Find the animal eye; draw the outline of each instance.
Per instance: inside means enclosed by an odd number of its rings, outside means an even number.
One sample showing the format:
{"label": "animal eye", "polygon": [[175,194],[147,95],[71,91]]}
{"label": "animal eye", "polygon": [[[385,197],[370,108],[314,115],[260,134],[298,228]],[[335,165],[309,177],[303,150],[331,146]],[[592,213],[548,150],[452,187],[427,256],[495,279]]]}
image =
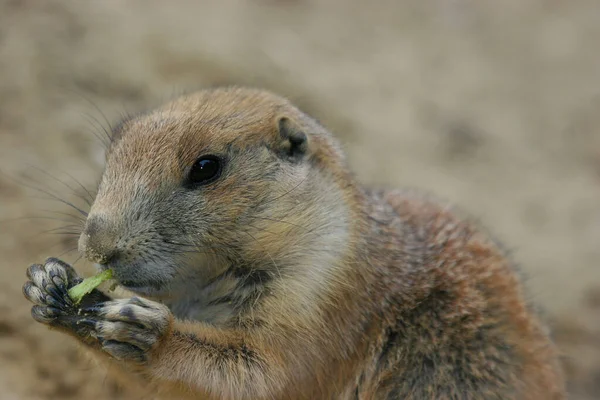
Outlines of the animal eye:
{"label": "animal eye", "polygon": [[188,183],[192,185],[203,185],[211,182],[217,179],[221,172],[221,162],[219,158],[211,155],[201,157],[196,160],[189,172],[188,179]]}

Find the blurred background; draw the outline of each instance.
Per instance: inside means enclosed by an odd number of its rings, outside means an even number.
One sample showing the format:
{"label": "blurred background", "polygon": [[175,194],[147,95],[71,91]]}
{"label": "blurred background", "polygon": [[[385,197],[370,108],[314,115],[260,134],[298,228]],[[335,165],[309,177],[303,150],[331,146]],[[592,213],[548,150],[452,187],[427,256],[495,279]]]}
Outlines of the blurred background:
{"label": "blurred background", "polygon": [[[76,180],[93,191],[101,172],[103,155],[98,135],[126,114],[150,107],[184,90],[224,84],[260,86],[283,94],[323,122],[343,140],[352,166],[363,183],[391,186],[419,186],[457,204],[486,225],[503,241],[527,274],[530,297],[544,308],[562,353],[572,399],[600,399],[600,61],[600,3],[596,0],[449,0],[411,1],[318,0],[192,1],[136,0],[126,1],[0,0],[0,399],[143,399],[134,389],[119,387],[100,369],[80,356],[71,340],[34,322],[21,292],[26,267],[51,255],[77,261],[73,237],[62,230],[47,232],[65,223],[50,218],[68,219],[69,208],[49,198],[48,192],[87,207],[67,186],[83,194]],[[76,268],[90,272],[89,266],[79,261]]]}

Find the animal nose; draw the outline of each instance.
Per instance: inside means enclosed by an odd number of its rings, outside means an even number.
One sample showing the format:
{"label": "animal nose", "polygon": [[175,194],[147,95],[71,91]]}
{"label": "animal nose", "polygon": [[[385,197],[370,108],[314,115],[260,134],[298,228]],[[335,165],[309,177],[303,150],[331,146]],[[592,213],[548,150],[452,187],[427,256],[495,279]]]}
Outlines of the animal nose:
{"label": "animal nose", "polygon": [[78,243],[79,252],[83,254],[89,261],[101,264],[106,264],[117,255],[117,233],[110,222],[105,217],[89,215],[87,221]]}

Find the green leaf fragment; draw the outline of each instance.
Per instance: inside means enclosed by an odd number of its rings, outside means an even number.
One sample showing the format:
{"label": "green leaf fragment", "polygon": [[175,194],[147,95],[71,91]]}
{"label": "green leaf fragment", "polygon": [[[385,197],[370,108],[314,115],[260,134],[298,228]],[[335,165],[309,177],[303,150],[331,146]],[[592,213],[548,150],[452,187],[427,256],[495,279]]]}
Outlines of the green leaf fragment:
{"label": "green leaf fragment", "polygon": [[101,284],[106,281],[112,279],[113,273],[111,269],[108,269],[91,277],[85,278],[82,282],[68,290],[68,293],[72,300],[77,304],[81,303],[82,298],[93,290]]}

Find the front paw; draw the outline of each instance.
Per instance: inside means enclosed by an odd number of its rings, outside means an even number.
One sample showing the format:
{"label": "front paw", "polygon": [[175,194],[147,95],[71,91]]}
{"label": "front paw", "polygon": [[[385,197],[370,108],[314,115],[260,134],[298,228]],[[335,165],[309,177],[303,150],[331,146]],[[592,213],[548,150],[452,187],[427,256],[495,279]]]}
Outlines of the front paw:
{"label": "front paw", "polygon": [[110,301],[87,308],[83,310],[84,315],[88,315],[97,321],[94,328],[96,336],[100,342],[102,349],[116,359],[138,363],[147,362],[162,341],[169,333],[172,323],[172,314],[167,307],[159,303],[136,297],[128,299],[122,299]]}
{"label": "front paw", "polygon": [[68,289],[80,283],[83,279],[79,277],[73,268],[68,264],[56,258],[49,258],[42,264],[35,264],[30,266],[27,271],[28,280],[23,287],[23,295],[34,304],[31,310],[32,317],[37,321],[54,328],[73,334],[87,344],[93,345],[95,340],[91,335],[97,321],[90,317],[81,315],[81,307],[110,299],[105,295],[96,289],[85,297],[80,305],[76,306],[68,294]]}
{"label": "front paw", "polygon": [[31,265],[27,271],[27,276],[30,280],[25,283],[23,287],[23,293],[28,300],[35,304],[31,311],[33,318],[37,321],[51,326],[60,324],[60,319],[66,317],[76,314],[76,308],[69,296],[67,290],[81,281],[71,266],[55,258],[50,258],[45,261],[43,265],[37,264]]}

